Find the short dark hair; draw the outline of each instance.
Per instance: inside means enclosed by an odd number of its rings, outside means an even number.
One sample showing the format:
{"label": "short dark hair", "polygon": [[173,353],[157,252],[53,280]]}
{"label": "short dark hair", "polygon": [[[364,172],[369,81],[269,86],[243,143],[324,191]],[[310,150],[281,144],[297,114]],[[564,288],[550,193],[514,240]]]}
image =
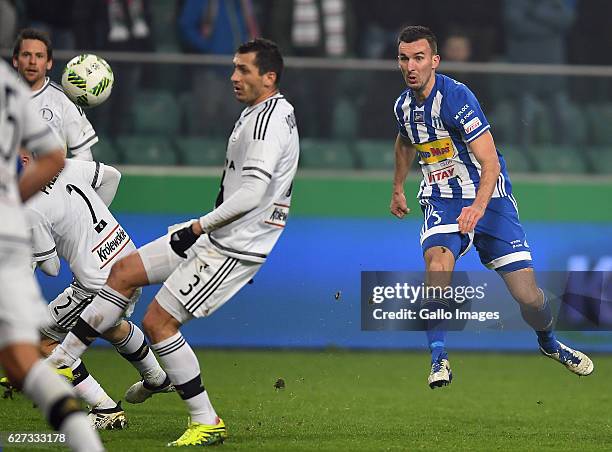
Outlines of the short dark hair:
{"label": "short dark hair", "polygon": [[438,53],[437,48],[437,39],[435,35],[428,27],[415,25],[411,25],[404,28],[400,33],[398,39],[398,45],[402,42],[409,43],[414,42],[418,40],[423,39],[427,40],[432,51],[433,55],[435,55]]}
{"label": "short dark hair", "polygon": [[276,43],[270,40],[262,38],[257,38],[247,42],[238,47],[236,53],[241,54],[256,52],[255,64],[259,70],[259,74],[262,75],[268,72],[274,72],[276,75],[276,85],[279,86],[284,66],[284,62],[278,46]]}
{"label": "short dark hair", "polygon": [[13,49],[13,58],[17,58],[19,54],[21,46],[23,40],[29,39],[38,40],[44,43],[46,47],[48,60],[52,60],[53,58],[52,54],[53,52],[51,40],[48,34],[40,30],[35,29],[31,28],[27,28],[20,31],[15,41]]}

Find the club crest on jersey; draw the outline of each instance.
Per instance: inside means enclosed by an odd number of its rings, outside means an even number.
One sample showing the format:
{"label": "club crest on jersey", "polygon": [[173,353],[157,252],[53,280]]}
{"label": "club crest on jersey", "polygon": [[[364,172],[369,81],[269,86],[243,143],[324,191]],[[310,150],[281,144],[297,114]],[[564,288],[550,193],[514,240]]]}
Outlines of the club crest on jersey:
{"label": "club crest on jersey", "polygon": [[51,109],[45,107],[40,110],[41,115],[42,119],[48,122],[52,120],[54,115],[53,114],[52,110],[49,110]]}
{"label": "club crest on jersey", "polygon": [[90,251],[98,258],[101,270],[103,268],[114,259],[127,244],[131,239],[125,230],[121,226],[117,224],[110,233]]}
{"label": "club crest on jersey", "polygon": [[425,124],[424,111],[421,111],[413,110],[412,113],[412,122],[418,124]]}

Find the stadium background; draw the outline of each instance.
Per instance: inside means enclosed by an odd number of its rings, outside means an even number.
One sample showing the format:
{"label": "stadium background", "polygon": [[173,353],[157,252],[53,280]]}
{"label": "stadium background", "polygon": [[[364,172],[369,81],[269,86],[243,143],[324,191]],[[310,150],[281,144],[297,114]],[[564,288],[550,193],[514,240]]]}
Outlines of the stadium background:
{"label": "stadium background", "polygon": [[[393,141],[396,131],[391,108],[396,97],[405,87],[392,57],[395,34],[404,21],[389,17],[399,11],[391,1],[374,14],[362,1],[344,2],[347,50],[340,56],[289,49],[281,90],[295,106],[301,138],[301,158],[289,226],[258,278],[212,318],[186,326],[185,336],[195,345],[229,347],[273,347],[424,348],[424,337],[415,333],[376,333],[359,331],[359,272],[363,270],[418,270],[423,267],[418,239],[420,212],[412,194],[416,194],[416,176],[410,180],[407,193],[413,212],[405,221],[396,221],[387,213],[393,165]],[[472,52],[462,60],[444,56],[440,71],[467,83],[477,95],[488,118],[499,150],[506,159],[538,270],[612,270],[612,250],[607,241],[612,224],[612,69],[605,48],[611,40],[610,31],[584,32],[586,23],[596,30],[598,17],[610,16],[607,2],[570,2],[574,17],[563,36],[563,59],[556,61],[540,56],[541,64],[513,62],[510,53],[511,36],[506,1],[474,2],[459,10],[452,2],[440,2],[438,10],[418,1],[402,13],[408,22],[419,21],[432,26],[439,36],[441,50],[452,35],[467,37]],[[230,82],[231,55],[194,54],[181,38],[179,19],[183,2],[144,1],[143,16],[151,31],[145,39],[130,39],[120,45],[104,39],[110,25],[103,13],[90,23],[75,23],[78,2],[74,2],[74,17],[53,13],[52,2],[16,1],[19,25],[35,25],[50,30],[56,47],[52,79],[59,80],[64,63],[77,53],[79,42],[106,58],[112,66],[117,80],[110,101],[86,113],[101,137],[92,150],[97,160],[118,166],[124,175],[113,208],[138,246],[163,233],[167,225],[202,214],[211,207],[218,188],[227,135],[241,107],[232,99]],[[453,333],[452,345],[464,349],[532,349],[531,333],[492,333],[486,342],[468,333]],[[612,350],[609,334],[566,333],[574,343],[588,350]],[[253,1],[262,32],[278,33],[271,20],[279,11],[277,1]],[[70,277],[64,266],[60,279],[42,277],[45,296],[50,299],[67,285]],[[531,106],[533,116],[527,122],[516,99],[529,90],[536,93]],[[564,125],[557,122],[555,94],[566,96]],[[458,269],[481,270],[475,252],[462,259]],[[148,288],[133,317],[138,321],[156,288]],[[93,1],[88,4],[93,12],[105,2]],[[89,26],[88,40],[82,40],[82,26]],[[219,106],[212,112],[202,106],[209,102]],[[386,32],[373,35],[374,25]],[[536,34],[529,44],[541,44]]]}
{"label": "stadium background", "polygon": [[[483,0],[457,1],[337,0],[345,9],[347,47],[340,56],[317,49],[294,49],[289,41],[287,7],[299,0],[251,0],[262,34],[282,42],[288,65],[281,89],[296,107],[302,152],[288,228],[256,280],[213,316],[186,326],[184,334],[196,348],[207,390],[231,431],[225,450],[577,450],[610,450],[609,391],[611,336],[605,333],[560,333],[560,338],[595,353],[596,373],[581,380],[536,353],[532,332],[452,333],[449,340],[455,381],[448,390],[430,391],[425,383],[430,364],[423,333],[360,331],[359,272],[363,270],[417,270],[423,267],[418,241],[421,214],[415,209],[416,175],[409,180],[406,192],[414,212],[401,222],[388,215],[393,159],[392,142],[396,133],[391,105],[404,86],[394,61],[396,31],[405,23],[429,24],[440,39],[444,62],[440,71],[468,83],[480,100],[500,150],[506,157],[538,270],[611,270],[612,124],[612,4],[607,0]],[[164,233],[168,224],[199,215],[211,207],[218,189],[226,138],[241,107],[232,98],[229,78],[231,55],[194,53],[183,43],[177,17],[188,0],[142,0],[149,33],[145,38],[110,42],[107,7],[128,0],[0,0],[0,47],[7,58],[15,31],[24,25],[45,28],[53,34],[56,61],[51,76],[58,81],[64,63],[86,48],[105,57],[115,70],[116,84],[109,102],[86,113],[101,137],[93,155],[120,168],[124,177],[112,207],[138,246]],[[110,451],[161,450],[184,429],[186,411],[181,399],[171,395],[126,408],[131,428],[101,434]],[[554,60],[544,26],[529,30],[507,23],[512,7],[557,8],[563,4],[573,11],[560,36],[567,58]],[[86,356],[87,367],[116,400],[136,378],[133,369],[100,341]],[[0,430],[40,431],[49,427],[27,399],[18,395],[12,400],[0,400]],[[548,96],[538,96],[530,105],[532,117],[524,116],[516,103],[524,90],[534,86],[543,93],[565,93],[567,104],[557,109]],[[66,287],[71,278],[64,264],[60,278],[40,277],[48,300]],[[444,45],[454,35],[469,39],[471,54],[452,60]],[[516,62],[509,53],[510,37],[524,34],[531,61]],[[138,322],[156,289],[147,287],[133,317]],[[482,269],[473,251],[460,261],[460,270]],[[275,389],[282,378],[286,390]]]}

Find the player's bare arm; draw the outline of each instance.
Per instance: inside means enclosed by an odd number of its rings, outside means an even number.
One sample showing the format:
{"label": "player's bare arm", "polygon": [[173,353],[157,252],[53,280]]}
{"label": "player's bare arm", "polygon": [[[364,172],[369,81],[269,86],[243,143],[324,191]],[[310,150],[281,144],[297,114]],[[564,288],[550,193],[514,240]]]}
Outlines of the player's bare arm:
{"label": "player's bare arm", "polygon": [[22,201],[25,202],[39,190],[58,173],[59,173],[64,166],[64,155],[62,150],[59,148],[52,152],[40,155],[32,165],[28,165],[24,171],[19,181],[19,190]]}
{"label": "player's bare arm", "polygon": [[393,215],[400,219],[410,212],[410,209],[408,208],[404,192],[404,185],[406,178],[415,156],[416,152],[414,147],[410,141],[398,134],[395,143],[395,167],[392,197],[390,206],[390,210]]}
{"label": "player's bare arm", "polygon": [[500,173],[500,165],[492,135],[488,130],[471,142],[469,146],[474,155],[481,166],[481,176],[479,185],[475,199],[471,206],[464,207],[460,215],[457,220],[461,234],[473,231],[478,221],[482,218],[493,193],[494,189]]}

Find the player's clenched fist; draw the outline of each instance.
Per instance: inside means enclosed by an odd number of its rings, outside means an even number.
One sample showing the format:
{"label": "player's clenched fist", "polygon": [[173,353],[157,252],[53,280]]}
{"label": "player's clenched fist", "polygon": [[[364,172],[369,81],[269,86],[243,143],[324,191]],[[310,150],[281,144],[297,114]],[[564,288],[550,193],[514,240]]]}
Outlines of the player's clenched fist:
{"label": "player's clenched fist", "polygon": [[406,198],[403,192],[393,192],[392,197],[390,208],[390,212],[395,216],[401,219],[411,211],[407,206]]}

